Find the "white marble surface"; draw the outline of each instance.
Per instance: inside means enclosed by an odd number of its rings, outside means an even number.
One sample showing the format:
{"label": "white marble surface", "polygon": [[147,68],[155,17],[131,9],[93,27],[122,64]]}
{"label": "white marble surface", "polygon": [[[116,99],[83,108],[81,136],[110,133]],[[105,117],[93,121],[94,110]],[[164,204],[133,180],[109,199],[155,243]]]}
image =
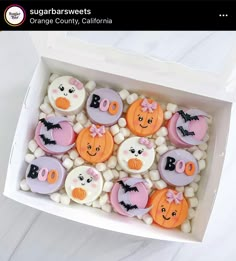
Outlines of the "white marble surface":
{"label": "white marble surface", "polygon": [[[231,261],[236,260],[235,235],[236,205],[235,187],[236,181],[235,165],[236,145],[236,109],[234,105],[228,150],[224,173],[217,198],[204,243],[200,244],[186,244],[145,239],[107,231],[98,229],[62,219],[54,216],[43,213],[17,203],[0,195],[0,261],[11,260],[17,261],[26,260],[82,260],[142,260],[189,261],[207,261],[211,260],[220,261]],[[0,131],[0,192],[3,191],[9,153],[19,113],[24,96],[37,62],[37,55],[26,32],[0,32],[0,39],[1,97],[0,108],[1,112]]]}

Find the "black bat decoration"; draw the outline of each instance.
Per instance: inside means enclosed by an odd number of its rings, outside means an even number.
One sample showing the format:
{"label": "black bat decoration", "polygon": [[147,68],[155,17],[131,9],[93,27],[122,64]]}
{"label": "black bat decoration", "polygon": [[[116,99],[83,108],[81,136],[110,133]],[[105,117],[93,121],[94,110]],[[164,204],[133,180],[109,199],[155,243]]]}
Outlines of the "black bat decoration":
{"label": "black bat decoration", "polygon": [[121,185],[121,186],[125,192],[126,193],[131,191],[138,192],[139,192],[137,188],[138,187],[131,187],[131,186],[126,184],[121,180],[117,182]]}
{"label": "black bat decoration", "polygon": [[48,138],[47,138],[42,134],[40,135],[39,135],[43,141],[45,145],[47,145],[51,144],[56,145],[56,141],[55,140],[51,140]]}
{"label": "black bat decoration", "polygon": [[190,114],[186,113],[182,110],[178,111],[178,112],[185,121],[185,122],[195,120],[199,120],[198,116],[191,116]]}
{"label": "black bat decoration", "polygon": [[124,206],[124,208],[128,211],[133,209],[137,209],[138,208],[137,205],[126,204],[124,201],[120,201],[122,202],[118,202],[123,206]]}
{"label": "black bat decoration", "polygon": [[193,136],[196,134],[194,132],[190,132],[182,127],[183,126],[178,126],[180,127],[177,127],[181,132],[183,136]]}
{"label": "black bat decoration", "polygon": [[43,118],[38,121],[42,122],[49,132],[50,129],[57,129],[55,128],[60,129],[58,128],[62,129],[60,125],[61,124],[54,124],[48,121],[47,122],[45,118]]}

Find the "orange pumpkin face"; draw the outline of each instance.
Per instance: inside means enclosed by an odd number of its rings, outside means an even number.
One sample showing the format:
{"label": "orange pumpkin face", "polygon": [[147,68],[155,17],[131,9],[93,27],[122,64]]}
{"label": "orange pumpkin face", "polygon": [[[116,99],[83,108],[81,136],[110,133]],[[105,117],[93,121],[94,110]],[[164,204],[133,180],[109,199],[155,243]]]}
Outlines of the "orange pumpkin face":
{"label": "orange pumpkin face", "polygon": [[114,144],[112,136],[110,132],[105,130],[105,126],[97,126],[93,125],[89,127],[82,130],[79,134],[76,141],[76,147],[79,154],[83,159],[90,163],[97,163],[106,161],[111,155],[113,151],[113,146]]}
{"label": "orange pumpkin face", "polygon": [[160,105],[156,102],[151,99],[145,99],[140,99],[134,102],[129,108],[127,112],[126,118],[127,120],[127,124],[129,128],[135,135],[140,136],[148,136],[154,134],[161,126],[163,122],[163,111]]}
{"label": "orange pumpkin face", "polygon": [[183,196],[182,192],[178,192],[174,190],[168,189],[162,189],[164,190],[156,191],[154,192],[149,199],[148,206],[152,206],[150,213],[154,221],[154,222],[163,227],[168,228],[174,228],[180,225],[184,222],[187,217],[188,213],[188,205],[186,200]]}

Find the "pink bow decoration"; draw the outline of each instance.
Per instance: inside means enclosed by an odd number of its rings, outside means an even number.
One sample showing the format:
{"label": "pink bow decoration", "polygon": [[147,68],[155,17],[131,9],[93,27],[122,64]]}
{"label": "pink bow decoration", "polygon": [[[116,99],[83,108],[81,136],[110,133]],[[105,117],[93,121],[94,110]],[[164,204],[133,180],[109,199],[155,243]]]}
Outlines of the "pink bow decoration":
{"label": "pink bow decoration", "polygon": [[149,149],[153,148],[153,143],[146,138],[142,137],[139,139],[139,143],[143,145],[144,145]]}
{"label": "pink bow decoration", "polygon": [[83,84],[78,80],[74,78],[71,78],[69,81],[70,84],[73,85],[79,90],[83,89]]}
{"label": "pink bow decoration", "polygon": [[157,102],[153,101],[152,103],[149,103],[147,99],[145,97],[141,104],[142,107],[142,111],[146,112],[147,111],[151,113],[157,108]]}
{"label": "pink bow decoration", "polygon": [[170,203],[174,202],[173,201],[177,204],[180,204],[180,201],[184,200],[183,199],[183,194],[184,193],[180,192],[176,194],[175,193],[173,190],[168,190],[166,194],[167,198],[166,200]]}
{"label": "pink bow decoration", "polygon": [[89,168],[87,171],[87,173],[93,177],[95,179],[93,180],[98,180],[99,176],[97,172],[92,168]]}
{"label": "pink bow decoration", "polygon": [[92,137],[99,136],[97,137],[102,137],[105,132],[105,128],[106,127],[102,126],[98,128],[93,124],[92,125],[90,129],[91,135]]}

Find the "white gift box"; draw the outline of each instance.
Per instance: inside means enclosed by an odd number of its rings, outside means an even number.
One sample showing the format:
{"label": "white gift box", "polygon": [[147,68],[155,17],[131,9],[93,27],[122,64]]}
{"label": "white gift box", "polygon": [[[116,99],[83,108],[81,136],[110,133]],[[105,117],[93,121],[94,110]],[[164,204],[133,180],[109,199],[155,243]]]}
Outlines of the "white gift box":
{"label": "white gift box", "polygon": [[[64,32],[47,33],[35,32],[32,36],[33,41],[40,53],[40,58],[27,92],[25,98],[20,115],[10,155],[4,195],[12,199],[29,206],[70,220],[113,231],[150,238],[183,242],[202,242],[211,214],[221,178],[226,149],[230,120],[232,103],[235,97],[235,81],[233,75],[233,62],[236,56],[236,52],[231,52],[224,71],[219,74],[195,70],[181,64],[170,62],[165,62],[135,54],[126,53],[111,47],[103,47],[82,42],[70,37]],[[199,108],[213,116],[208,150],[207,167],[202,173],[198,194],[199,205],[192,223],[192,231],[189,235],[177,229],[164,229],[155,225],[148,226],[140,220],[121,216],[115,213],[108,213],[90,207],[79,205],[66,206],[53,202],[47,197],[34,193],[21,191],[19,185],[21,180],[25,175],[27,165],[24,160],[29,140],[33,137],[35,127],[38,121],[39,107],[46,93],[50,73],[57,73],[61,75],[72,75],[84,81],[95,80],[99,86],[113,86],[111,88],[126,89],[132,92],[137,92],[148,95],[155,95],[157,100],[175,103],[182,106]]]}

